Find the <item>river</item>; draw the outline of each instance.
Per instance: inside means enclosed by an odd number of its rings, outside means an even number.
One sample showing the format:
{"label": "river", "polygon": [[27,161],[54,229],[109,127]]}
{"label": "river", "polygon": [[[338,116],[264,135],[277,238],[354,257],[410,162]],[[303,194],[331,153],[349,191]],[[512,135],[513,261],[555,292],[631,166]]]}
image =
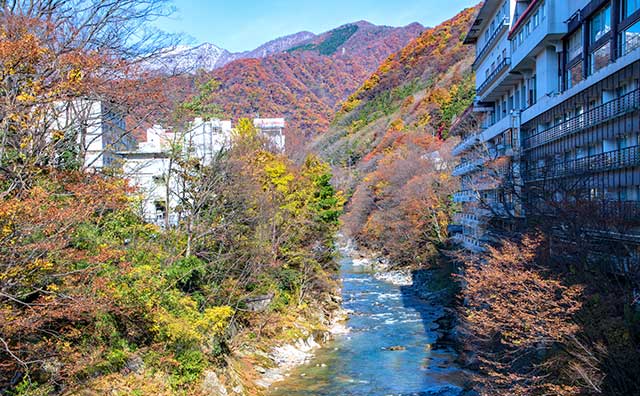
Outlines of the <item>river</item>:
{"label": "river", "polygon": [[[352,259],[343,252],[341,267],[343,306],[350,313],[347,325],[350,330],[324,345],[309,363],[292,371],[287,379],[273,385],[270,396],[383,396],[436,395],[441,396],[460,395],[464,373],[454,362],[456,354],[450,347],[437,348],[435,344],[438,337],[436,319],[442,316],[443,307],[432,305],[414,295],[412,287],[394,285],[375,279],[368,269],[355,265]],[[397,345],[403,350],[388,350]]]}

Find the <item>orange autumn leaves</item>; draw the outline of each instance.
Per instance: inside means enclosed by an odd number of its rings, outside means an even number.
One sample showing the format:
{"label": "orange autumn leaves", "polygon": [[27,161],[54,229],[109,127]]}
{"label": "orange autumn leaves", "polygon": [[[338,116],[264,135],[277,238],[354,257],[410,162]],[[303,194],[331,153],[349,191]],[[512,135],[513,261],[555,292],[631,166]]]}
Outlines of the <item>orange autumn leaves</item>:
{"label": "orange autumn leaves", "polygon": [[[541,236],[525,236],[520,242],[504,240],[499,248],[488,247],[488,254],[482,257],[467,255],[460,256],[466,264],[462,296],[467,303],[461,308],[465,345],[477,355],[482,375],[475,376],[482,386],[482,395],[523,395],[540,394],[571,395],[579,393],[577,388],[556,382],[558,375],[550,376],[548,370],[554,361],[542,359],[549,351],[566,346],[581,330],[574,319],[582,307],[583,286],[567,285],[541,264],[544,260],[545,242]],[[564,358],[560,355],[555,360]]]}
{"label": "orange autumn leaves", "polygon": [[456,188],[456,181],[449,174],[451,159],[447,153],[450,149],[451,142],[444,142],[428,135],[409,135],[402,138],[401,143],[388,148],[377,163],[377,168],[366,176],[354,192],[345,222],[349,232],[365,245],[384,252],[398,265],[424,263],[429,261],[438,245],[444,243],[447,237],[447,229],[452,211],[450,197]]}

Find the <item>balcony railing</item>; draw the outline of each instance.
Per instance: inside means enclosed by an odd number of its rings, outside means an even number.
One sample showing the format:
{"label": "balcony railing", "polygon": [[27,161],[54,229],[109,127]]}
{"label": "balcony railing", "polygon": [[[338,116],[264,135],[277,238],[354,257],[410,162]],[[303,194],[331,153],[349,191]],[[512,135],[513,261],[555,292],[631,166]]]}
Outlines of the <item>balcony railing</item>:
{"label": "balcony railing", "polygon": [[525,150],[529,150],[585,129],[591,127],[598,125],[636,110],[640,108],[640,89],[636,89],[630,93],[608,102],[584,113],[573,117],[552,127],[536,133],[524,139],[524,146]]}
{"label": "balcony railing", "polygon": [[461,190],[463,191],[455,192],[453,198],[454,202],[471,202],[477,200],[477,194],[475,191],[469,190]]}
{"label": "balcony railing", "polygon": [[538,181],[548,179],[554,179],[568,177],[576,177],[586,174],[624,168],[627,167],[640,166],[640,145],[589,156],[583,158],[572,160],[553,163],[548,166],[532,169],[525,172],[525,181],[530,182]]}
{"label": "balcony railing", "polygon": [[452,175],[458,177],[472,172],[480,168],[485,161],[486,160],[482,158],[478,158],[480,159],[471,160],[460,164],[455,167]]}
{"label": "balcony railing", "polygon": [[483,246],[485,242],[475,237],[470,236],[462,234],[457,234],[453,236],[453,241],[461,245],[466,249],[470,251],[479,253],[487,250]]}
{"label": "balcony railing", "polygon": [[487,42],[477,54],[476,58],[473,64],[474,70],[482,60],[488,54],[495,43],[497,38],[503,33],[507,31],[509,26],[508,19],[504,17]]}
{"label": "balcony railing", "polygon": [[451,153],[455,156],[459,155],[481,141],[481,136],[483,131],[481,131],[468,137],[456,146],[454,148]]}
{"label": "balcony railing", "polygon": [[490,74],[483,83],[479,86],[476,93],[480,96],[492,83],[496,81],[499,76],[510,66],[510,58],[504,58],[498,65]]}

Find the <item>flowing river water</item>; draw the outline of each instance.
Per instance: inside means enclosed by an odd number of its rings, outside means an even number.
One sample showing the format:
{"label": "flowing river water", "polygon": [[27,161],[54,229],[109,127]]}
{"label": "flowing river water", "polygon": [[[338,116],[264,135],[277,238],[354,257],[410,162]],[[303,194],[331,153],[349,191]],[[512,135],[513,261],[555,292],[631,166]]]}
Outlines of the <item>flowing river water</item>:
{"label": "flowing river water", "polygon": [[[307,364],[292,371],[286,379],[272,386],[270,396],[392,396],[429,396],[460,396],[464,373],[454,362],[457,354],[449,347],[438,348],[436,344],[438,336],[436,320],[442,316],[444,307],[431,304],[419,298],[412,287],[398,286],[375,279],[368,269],[355,265],[352,259],[343,251],[341,267],[343,306],[350,314],[347,324],[349,331],[324,345]],[[388,350],[396,345],[402,350]]]}

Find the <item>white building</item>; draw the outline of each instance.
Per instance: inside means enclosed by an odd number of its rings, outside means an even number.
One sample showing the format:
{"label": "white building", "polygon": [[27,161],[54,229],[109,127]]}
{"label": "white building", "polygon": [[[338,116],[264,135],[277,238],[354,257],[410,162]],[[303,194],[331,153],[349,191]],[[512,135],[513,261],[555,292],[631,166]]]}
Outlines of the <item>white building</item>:
{"label": "white building", "polygon": [[286,147],[286,142],[284,132],[286,124],[284,118],[256,118],[254,121],[254,125],[258,131],[268,138],[275,148],[281,152],[284,152]]}
{"label": "white building", "polygon": [[[171,132],[157,125],[147,130],[147,140],[139,143],[137,150],[122,151],[118,154],[123,158],[123,174],[130,178],[132,185],[136,187],[143,197],[141,210],[146,221],[160,225],[175,225],[179,222],[177,210],[183,188],[180,179],[168,176],[179,169],[179,164],[171,158],[179,157],[198,160],[203,165],[210,164],[222,150],[231,146],[233,129],[231,121],[224,121],[216,119],[206,121],[198,117],[182,132]],[[283,118],[275,119],[254,119],[254,125],[260,134],[265,135],[276,150],[284,151],[285,143],[284,131],[285,123]],[[165,219],[168,208],[169,218]]]}
{"label": "white building", "polygon": [[132,183],[142,195],[141,211],[146,221],[161,225],[166,224],[167,206],[169,210],[169,224],[174,225],[178,222],[176,210],[179,203],[182,188],[180,180],[175,176],[171,177],[172,172],[176,172],[179,168],[179,164],[174,160],[178,150],[180,156],[198,159],[201,164],[209,164],[219,152],[230,144],[232,130],[230,121],[213,120],[205,121],[197,117],[188,127],[186,132],[174,133],[156,125],[146,131],[147,137],[146,141],[140,143],[136,150],[119,152],[120,156],[124,159],[123,164],[124,175],[130,178]]}
{"label": "white building", "polygon": [[[475,63],[477,96],[475,110],[483,115],[483,124],[474,131],[461,131],[463,140],[452,152],[461,159],[453,174],[461,178],[461,190],[453,198],[464,206],[458,220],[464,231],[454,237],[470,250],[482,250],[483,245],[492,241],[493,228],[506,229],[524,219],[548,213],[553,218],[549,202],[571,200],[576,196],[587,197],[600,214],[634,219],[640,212],[640,0],[485,0],[464,43],[476,45]],[[616,236],[619,240],[629,241],[636,237],[630,234]],[[569,197],[565,187],[570,185],[574,190]],[[629,233],[639,225],[629,224]],[[606,237],[613,238],[614,234],[609,230]]]}
{"label": "white building", "polygon": [[80,99],[56,104],[53,108],[48,127],[52,132],[52,139],[55,139],[54,146],[59,157],[63,156],[64,150],[73,150],[75,155],[80,162],[78,165],[83,169],[98,171],[111,167],[117,167],[119,157],[115,154],[119,151],[130,150],[135,146],[135,140],[126,130],[125,120],[119,112],[105,102],[100,101]]}

